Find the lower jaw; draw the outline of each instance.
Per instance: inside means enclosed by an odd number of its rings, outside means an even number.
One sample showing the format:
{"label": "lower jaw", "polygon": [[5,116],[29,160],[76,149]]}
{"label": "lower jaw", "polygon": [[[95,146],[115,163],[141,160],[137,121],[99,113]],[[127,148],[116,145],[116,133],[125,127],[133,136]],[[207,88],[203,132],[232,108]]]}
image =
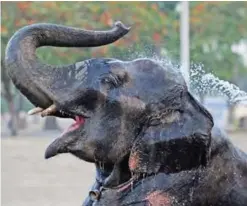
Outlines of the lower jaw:
{"label": "lower jaw", "polygon": [[81,160],[85,161],[89,163],[95,163],[95,160],[92,155],[89,155],[81,151],[69,151],[69,153],[70,153]]}

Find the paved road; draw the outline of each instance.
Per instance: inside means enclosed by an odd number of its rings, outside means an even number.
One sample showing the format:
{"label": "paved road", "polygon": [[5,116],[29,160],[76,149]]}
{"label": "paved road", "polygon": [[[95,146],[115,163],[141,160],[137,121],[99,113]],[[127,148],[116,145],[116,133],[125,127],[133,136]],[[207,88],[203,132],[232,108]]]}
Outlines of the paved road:
{"label": "paved road", "polygon": [[[61,155],[49,160],[45,160],[43,157],[45,148],[52,139],[48,137],[41,137],[40,136],[35,138],[28,137],[24,138],[12,139],[6,138],[2,139],[2,206],[9,206],[60,206],[77,205],[79,206],[87,193],[89,187],[93,181],[94,169],[93,165],[85,163],[70,155]],[[239,133],[231,136],[236,144],[247,152],[247,135],[243,133]]]}

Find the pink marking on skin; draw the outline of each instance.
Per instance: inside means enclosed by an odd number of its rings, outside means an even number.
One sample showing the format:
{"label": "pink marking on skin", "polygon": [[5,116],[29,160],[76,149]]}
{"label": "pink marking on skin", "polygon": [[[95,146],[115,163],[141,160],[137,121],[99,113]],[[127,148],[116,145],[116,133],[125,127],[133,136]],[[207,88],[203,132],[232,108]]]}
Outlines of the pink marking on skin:
{"label": "pink marking on skin", "polygon": [[138,166],[139,161],[139,157],[137,152],[134,152],[130,155],[129,160],[129,166],[130,170],[135,170]]}
{"label": "pink marking on skin", "polygon": [[156,191],[149,193],[145,199],[146,200],[148,201],[148,205],[151,206],[171,206],[171,201],[172,203],[170,196],[166,193],[162,193],[162,191]]}

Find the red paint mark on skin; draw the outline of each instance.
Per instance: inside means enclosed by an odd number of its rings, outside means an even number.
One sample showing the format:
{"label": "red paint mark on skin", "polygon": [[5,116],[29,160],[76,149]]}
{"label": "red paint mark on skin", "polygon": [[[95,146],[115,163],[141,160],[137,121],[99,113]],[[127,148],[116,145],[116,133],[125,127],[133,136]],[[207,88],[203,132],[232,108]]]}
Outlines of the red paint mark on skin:
{"label": "red paint mark on skin", "polygon": [[139,156],[137,152],[134,152],[130,155],[129,160],[129,166],[130,170],[135,170],[138,166],[139,160]]}
{"label": "red paint mark on skin", "polygon": [[148,201],[148,206],[171,206],[171,199],[168,194],[164,193],[163,193],[160,191],[156,191],[149,193],[147,197],[144,199]]}

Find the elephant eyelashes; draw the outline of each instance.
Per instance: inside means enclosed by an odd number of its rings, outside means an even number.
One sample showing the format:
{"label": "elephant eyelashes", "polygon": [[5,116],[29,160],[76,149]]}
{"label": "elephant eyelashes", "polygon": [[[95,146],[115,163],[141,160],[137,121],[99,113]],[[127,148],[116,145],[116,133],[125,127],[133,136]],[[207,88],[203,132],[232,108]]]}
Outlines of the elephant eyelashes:
{"label": "elephant eyelashes", "polygon": [[108,87],[110,89],[119,87],[121,84],[121,82],[119,78],[112,74],[110,74],[110,75],[101,79],[101,84],[103,84],[103,85]]}

